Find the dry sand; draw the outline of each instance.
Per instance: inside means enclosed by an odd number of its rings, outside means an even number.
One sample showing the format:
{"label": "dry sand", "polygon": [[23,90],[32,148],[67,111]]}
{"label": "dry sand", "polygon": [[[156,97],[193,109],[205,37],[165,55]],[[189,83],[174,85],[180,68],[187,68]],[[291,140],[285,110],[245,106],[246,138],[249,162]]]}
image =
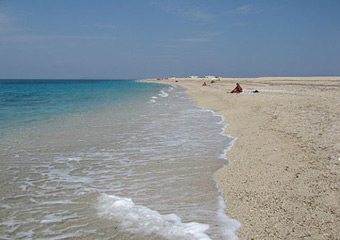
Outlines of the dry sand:
{"label": "dry sand", "polygon": [[[340,157],[340,77],[318,77],[298,78],[276,77],[274,78],[224,78],[214,83],[201,79],[149,80],[155,82],[175,84],[186,88],[189,95],[199,106],[214,110],[225,117],[225,123],[229,124],[225,132],[237,138],[233,148],[227,152],[227,157],[232,163],[219,171],[217,175],[219,186],[223,193],[227,206],[226,214],[241,222],[242,226],[237,233],[240,239],[340,239],[340,193],[339,189]],[[245,91],[259,90],[258,94],[228,94],[238,81]],[[201,86],[204,81],[209,84],[205,87]]]}

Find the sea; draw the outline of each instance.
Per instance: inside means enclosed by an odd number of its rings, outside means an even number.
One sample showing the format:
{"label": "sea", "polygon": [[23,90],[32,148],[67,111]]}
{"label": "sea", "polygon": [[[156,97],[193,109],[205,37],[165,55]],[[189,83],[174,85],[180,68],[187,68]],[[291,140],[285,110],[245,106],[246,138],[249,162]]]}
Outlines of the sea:
{"label": "sea", "polygon": [[225,159],[225,153],[232,145],[235,139],[223,134],[226,125],[222,124],[223,118],[212,111],[197,107],[188,97],[183,88],[171,85],[147,83],[131,80],[0,80],[0,239],[118,239],[145,240],[162,239],[175,240],[238,239],[235,233],[241,224],[225,214],[225,205],[215,179],[216,172],[229,162]]}

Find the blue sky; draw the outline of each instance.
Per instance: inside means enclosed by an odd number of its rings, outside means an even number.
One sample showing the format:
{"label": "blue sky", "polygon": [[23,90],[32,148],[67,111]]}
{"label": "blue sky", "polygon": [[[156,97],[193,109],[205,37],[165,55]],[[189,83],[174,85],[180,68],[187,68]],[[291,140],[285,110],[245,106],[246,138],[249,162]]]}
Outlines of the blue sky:
{"label": "blue sky", "polygon": [[202,75],[215,75],[227,77],[291,76],[340,76],[340,1],[336,0],[266,0],[246,1],[208,0],[0,0],[0,78],[84,78],[135,79],[151,77]]}

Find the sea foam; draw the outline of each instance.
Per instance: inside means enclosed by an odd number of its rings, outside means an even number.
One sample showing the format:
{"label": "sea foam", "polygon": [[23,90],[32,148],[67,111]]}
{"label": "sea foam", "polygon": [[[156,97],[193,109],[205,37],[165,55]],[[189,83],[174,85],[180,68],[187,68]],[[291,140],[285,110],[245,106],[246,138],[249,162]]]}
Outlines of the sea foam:
{"label": "sea foam", "polygon": [[[60,239],[68,237],[85,237],[93,239],[110,239],[127,234],[132,239],[216,239],[233,240],[237,239],[234,233],[239,226],[224,214],[225,205],[214,184],[213,174],[225,164],[225,152],[233,141],[224,135],[223,117],[215,115],[213,111],[199,109],[190,101],[182,88],[157,85],[146,88],[137,84],[134,94],[130,93],[131,83],[127,83],[129,91],[126,95],[136,97],[107,106],[93,110],[72,114],[67,117],[57,118],[52,122],[40,123],[31,128],[8,135],[0,144],[4,146],[0,154],[3,167],[0,174],[11,181],[0,184],[0,206],[5,210],[0,222],[0,239],[14,239],[18,238],[37,239]],[[113,94],[110,88],[109,95],[105,95],[105,101]],[[107,86],[95,94],[98,95],[107,87]],[[123,87],[126,82],[117,84]],[[122,196],[130,198],[120,198],[115,196]],[[20,208],[26,211],[16,211]],[[153,104],[146,104],[153,100]],[[97,209],[87,207],[91,205]],[[142,95],[138,97],[139,90]],[[123,93],[117,92],[118,96]]]}
{"label": "sea foam", "polygon": [[210,240],[209,236],[205,234],[205,230],[209,229],[209,225],[195,222],[185,223],[182,222],[180,217],[174,214],[163,215],[158,212],[141,205],[136,205],[130,198],[126,198],[105,194],[101,194],[98,203],[98,212],[100,216],[118,222],[119,227],[129,232],[143,234],[147,235],[151,234],[155,234],[170,240],[179,238],[185,240]]}
{"label": "sea foam", "polygon": [[162,97],[168,97],[168,93],[167,93],[162,90],[161,89],[159,96]]}

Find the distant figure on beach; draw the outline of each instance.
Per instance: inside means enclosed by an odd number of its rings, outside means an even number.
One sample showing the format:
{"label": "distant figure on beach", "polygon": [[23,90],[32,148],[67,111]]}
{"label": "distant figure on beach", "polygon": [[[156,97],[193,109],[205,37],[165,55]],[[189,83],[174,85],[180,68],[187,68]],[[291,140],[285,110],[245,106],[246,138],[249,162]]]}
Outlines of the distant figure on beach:
{"label": "distant figure on beach", "polygon": [[241,93],[243,90],[239,83],[236,83],[236,87],[230,92],[232,93]]}
{"label": "distant figure on beach", "polygon": [[206,82],[205,82],[201,85],[203,86],[207,86]]}

